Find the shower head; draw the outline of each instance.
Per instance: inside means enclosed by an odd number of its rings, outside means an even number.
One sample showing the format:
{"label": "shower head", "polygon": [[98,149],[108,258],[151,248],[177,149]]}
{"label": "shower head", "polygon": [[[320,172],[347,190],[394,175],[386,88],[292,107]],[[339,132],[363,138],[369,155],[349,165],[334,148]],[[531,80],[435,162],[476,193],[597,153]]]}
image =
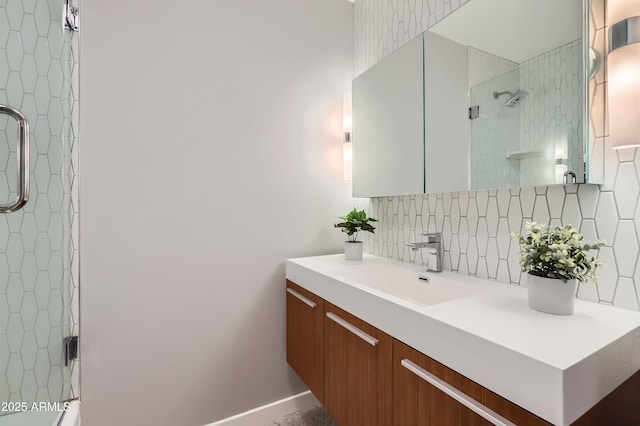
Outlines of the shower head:
{"label": "shower head", "polygon": [[528,96],[528,92],[522,90],[518,90],[514,93],[509,91],[498,92],[494,92],[494,98],[497,99],[501,96],[506,94],[511,97],[506,101],[504,105],[508,107],[514,107],[519,104],[521,100]]}
{"label": "shower head", "polygon": [[504,105],[508,107],[514,107],[518,104],[519,104],[521,100],[528,96],[528,92],[521,90],[517,90],[511,97]]}

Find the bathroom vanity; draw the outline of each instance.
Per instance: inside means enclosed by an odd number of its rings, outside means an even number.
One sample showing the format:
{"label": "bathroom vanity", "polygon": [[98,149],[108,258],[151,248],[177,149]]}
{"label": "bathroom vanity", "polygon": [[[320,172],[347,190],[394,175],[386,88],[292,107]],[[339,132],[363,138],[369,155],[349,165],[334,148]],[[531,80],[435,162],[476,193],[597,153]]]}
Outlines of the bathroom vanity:
{"label": "bathroom vanity", "polygon": [[365,255],[364,261],[345,261],[343,255],[287,259],[287,361],[341,426],[370,425],[472,425],[476,424],[565,425],[640,424],[640,408],[636,400],[640,391],[640,313],[577,300],[573,316],[555,316],[534,311],[527,307],[526,289],[452,273],[431,274],[429,283],[418,279],[423,267]]}

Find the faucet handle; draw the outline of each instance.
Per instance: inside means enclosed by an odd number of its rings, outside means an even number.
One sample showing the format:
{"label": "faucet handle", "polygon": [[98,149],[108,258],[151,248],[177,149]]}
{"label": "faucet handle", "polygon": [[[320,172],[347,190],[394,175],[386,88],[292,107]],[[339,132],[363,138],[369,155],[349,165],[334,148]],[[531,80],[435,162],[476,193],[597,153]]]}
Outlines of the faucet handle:
{"label": "faucet handle", "polygon": [[427,237],[427,242],[430,243],[440,243],[442,238],[442,234],[440,232],[436,232],[430,233],[431,232],[426,232],[421,235]]}
{"label": "faucet handle", "polygon": [[407,243],[406,246],[411,248],[414,251],[427,247],[427,243],[425,242],[409,242],[411,243]]}

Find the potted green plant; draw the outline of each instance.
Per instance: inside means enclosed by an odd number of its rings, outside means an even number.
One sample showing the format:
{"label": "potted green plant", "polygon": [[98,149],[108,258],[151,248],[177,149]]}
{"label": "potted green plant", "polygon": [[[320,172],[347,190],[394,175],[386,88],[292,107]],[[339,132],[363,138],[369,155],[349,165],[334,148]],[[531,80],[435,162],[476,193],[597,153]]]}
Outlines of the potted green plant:
{"label": "potted green plant", "polygon": [[347,234],[347,241],[345,241],[345,258],[348,260],[361,260],[363,251],[363,243],[357,239],[359,231],[364,231],[374,233],[376,229],[368,222],[376,222],[377,220],[367,216],[364,210],[358,211],[355,208],[345,216],[338,218],[343,221],[333,225],[337,228],[341,228],[341,230]]}
{"label": "potted green plant", "polygon": [[566,315],[573,315],[577,281],[584,282],[590,279],[595,283],[597,279],[596,270],[603,264],[593,256],[587,256],[587,251],[599,249],[606,242],[602,241],[592,244],[583,243],[583,237],[572,225],[549,227],[543,223],[527,222],[525,227],[526,231],[524,236],[514,232],[510,236],[519,242],[519,263],[523,272],[527,272],[528,304],[533,309],[553,314]]}

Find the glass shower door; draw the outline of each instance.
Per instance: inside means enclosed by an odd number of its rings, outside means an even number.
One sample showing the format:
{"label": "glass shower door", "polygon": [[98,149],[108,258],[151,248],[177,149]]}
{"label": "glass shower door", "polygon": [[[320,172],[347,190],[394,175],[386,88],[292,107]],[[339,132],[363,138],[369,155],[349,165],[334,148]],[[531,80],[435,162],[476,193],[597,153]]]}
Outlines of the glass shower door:
{"label": "glass shower door", "polygon": [[[471,120],[471,175],[472,189],[487,189],[505,187],[529,187],[563,183],[566,171],[583,183],[585,170],[583,140],[582,97],[583,77],[582,40],[578,39],[523,62],[516,69],[475,85],[470,90],[471,106],[479,106],[479,118]],[[510,103],[510,96],[516,101]],[[519,92],[525,96],[515,96]]]}
{"label": "glass shower door", "polygon": [[506,87],[518,87],[519,71],[515,70],[476,85],[470,88],[470,105],[479,107],[479,117],[470,121],[471,155],[470,165],[472,190],[519,186],[519,162],[511,158],[511,154],[518,151],[520,126],[519,113],[518,109],[504,107],[503,103],[495,99],[494,93],[502,91]]}
{"label": "glass shower door", "polygon": [[[73,64],[71,52],[71,32],[64,30],[61,20],[65,0],[0,0],[0,104],[22,111],[30,124],[30,197],[20,210],[0,214],[0,405],[0,416],[28,411],[38,407],[46,407],[44,411],[55,411],[55,404],[33,405],[59,402],[70,398],[70,366],[65,366],[64,339],[71,333],[70,312],[71,218],[73,213],[70,200],[72,177],[70,162],[71,152],[71,73]],[[19,138],[16,119],[0,113],[0,204],[8,204],[15,200],[19,192]]]}

